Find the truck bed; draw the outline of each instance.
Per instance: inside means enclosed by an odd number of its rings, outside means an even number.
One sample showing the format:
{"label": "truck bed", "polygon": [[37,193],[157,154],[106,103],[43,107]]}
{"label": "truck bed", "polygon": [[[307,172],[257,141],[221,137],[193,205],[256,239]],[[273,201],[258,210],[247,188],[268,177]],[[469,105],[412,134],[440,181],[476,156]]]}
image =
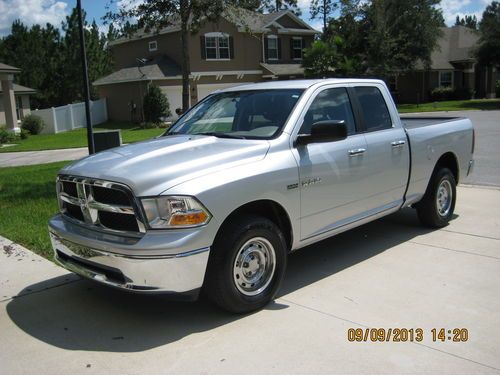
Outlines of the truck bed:
{"label": "truck bed", "polygon": [[406,129],[413,129],[428,126],[446,123],[447,122],[451,122],[457,120],[466,119],[463,117],[436,117],[438,116],[430,117],[432,116],[427,117],[421,116],[423,117],[411,116],[401,116],[401,120],[403,125]]}

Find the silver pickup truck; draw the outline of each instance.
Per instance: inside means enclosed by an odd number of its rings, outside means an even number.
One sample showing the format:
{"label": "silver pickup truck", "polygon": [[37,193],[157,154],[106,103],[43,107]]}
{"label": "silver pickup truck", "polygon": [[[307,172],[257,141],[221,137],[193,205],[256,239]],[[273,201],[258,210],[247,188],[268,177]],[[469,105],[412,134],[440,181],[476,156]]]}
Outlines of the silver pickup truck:
{"label": "silver pickup truck", "polygon": [[269,82],[245,85],[215,92],[190,109],[164,134],[158,138],[105,151],[72,163],[61,170],[57,180],[57,190],[60,212],[49,221],[49,230],[57,261],[69,270],[104,284],[132,291],[148,293],[168,293],[194,299],[202,289],[218,306],[232,312],[248,312],[262,307],[276,295],[284,276],[288,253],[409,206],[415,207],[422,224],[433,227],[445,226],[453,215],[456,198],[456,184],[470,173],[473,165],[474,133],[471,122],[464,118],[401,118],[384,83],[378,80],[352,79],[324,79]]}

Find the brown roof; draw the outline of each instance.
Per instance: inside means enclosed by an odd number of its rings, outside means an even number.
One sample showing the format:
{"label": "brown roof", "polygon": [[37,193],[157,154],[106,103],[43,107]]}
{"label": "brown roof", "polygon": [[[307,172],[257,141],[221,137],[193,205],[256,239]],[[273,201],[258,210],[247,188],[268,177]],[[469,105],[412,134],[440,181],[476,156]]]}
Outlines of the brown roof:
{"label": "brown roof", "polygon": [[20,69],[0,62],[0,73],[16,73],[20,72]]}
{"label": "brown roof", "polygon": [[[228,7],[220,16],[224,18],[235,25],[251,32],[259,33],[261,32],[270,31],[269,26],[272,22],[277,20],[283,16],[287,15],[296,21],[298,25],[302,25],[308,32],[314,34],[319,32],[295,15],[289,10],[285,10],[264,14],[258,12],[236,7]],[[139,39],[157,34],[164,34],[181,31],[179,18],[172,19],[171,25],[170,25],[158,31],[146,32],[142,29],[137,30],[132,36],[119,38],[109,43],[110,46],[127,42],[127,41]]]}
{"label": "brown roof", "polygon": [[150,60],[146,60],[145,64],[137,63],[136,65],[124,68],[114,72],[93,82],[94,85],[103,85],[123,82],[144,81],[171,78],[180,78],[181,70],[177,64],[166,56],[162,56]]}
{"label": "brown roof", "polygon": [[[13,87],[15,95],[16,94],[32,94],[36,93],[36,90],[31,88],[26,87],[15,83],[13,83]],[[2,93],[2,89],[0,85],[0,93]]]}

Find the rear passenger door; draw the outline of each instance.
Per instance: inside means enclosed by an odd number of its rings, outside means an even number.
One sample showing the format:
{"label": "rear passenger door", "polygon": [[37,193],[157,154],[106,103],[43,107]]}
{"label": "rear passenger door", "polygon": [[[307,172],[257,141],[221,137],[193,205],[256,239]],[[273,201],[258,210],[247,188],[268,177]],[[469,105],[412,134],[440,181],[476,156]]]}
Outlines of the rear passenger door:
{"label": "rear passenger door", "polygon": [[366,192],[366,198],[363,202],[365,214],[372,214],[392,208],[402,204],[407,182],[409,170],[409,151],[406,134],[395,115],[395,108],[392,117],[387,104],[392,102],[383,86],[377,84],[361,85],[353,85],[350,89],[360,119],[362,131],[365,137],[367,147],[365,160],[367,171],[370,176]]}
{"label": "rear passenger door", "polygon": [[344,120],[348,128],[348,135],[346,139],[333,142],[310,143],[306,145],[294,146],[293,152],[299,166],[299,186],[301,193],[301,239],[304,240],[319,235],[351,221],[363,208],[361,204],[366,195],[370,177],[366,169],[366,159],[365,155],[366,145],[364,134],[358,132],[354,115],[347,89],[343,87],[326,87],[313,94],[300,119],[297,134],[310,134],[311,128],[315,122],[330,120]]}

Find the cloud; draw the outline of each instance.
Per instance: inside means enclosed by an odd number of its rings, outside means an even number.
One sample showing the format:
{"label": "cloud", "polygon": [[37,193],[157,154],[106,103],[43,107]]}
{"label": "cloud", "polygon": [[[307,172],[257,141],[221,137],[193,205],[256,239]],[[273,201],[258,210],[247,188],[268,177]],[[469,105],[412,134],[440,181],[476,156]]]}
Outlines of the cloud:
{"label": "cloud", "polygon": [[[482,18],[482,10],[470,11],[471,5],[477,6],[477,4],[471,4],[471,0],[441,0],[440,6],[443,11],[443,16],[447,25],[450,26],[454,25],[457,14],[461,17],[465,15],[476,15],[478,21]],[[486,0],[482,0],[483,4]]]}
{"label": "cloud", "polygon": [[17,19],[19,19],[25,24],[29,26],[36,24],[43,24],[50,23],[57,26],[64,20],[67,14],[67,3],[62,1],[50,0],[2,0],[0,3],[0,36],[6,35],[10,33],[12,22]]}

